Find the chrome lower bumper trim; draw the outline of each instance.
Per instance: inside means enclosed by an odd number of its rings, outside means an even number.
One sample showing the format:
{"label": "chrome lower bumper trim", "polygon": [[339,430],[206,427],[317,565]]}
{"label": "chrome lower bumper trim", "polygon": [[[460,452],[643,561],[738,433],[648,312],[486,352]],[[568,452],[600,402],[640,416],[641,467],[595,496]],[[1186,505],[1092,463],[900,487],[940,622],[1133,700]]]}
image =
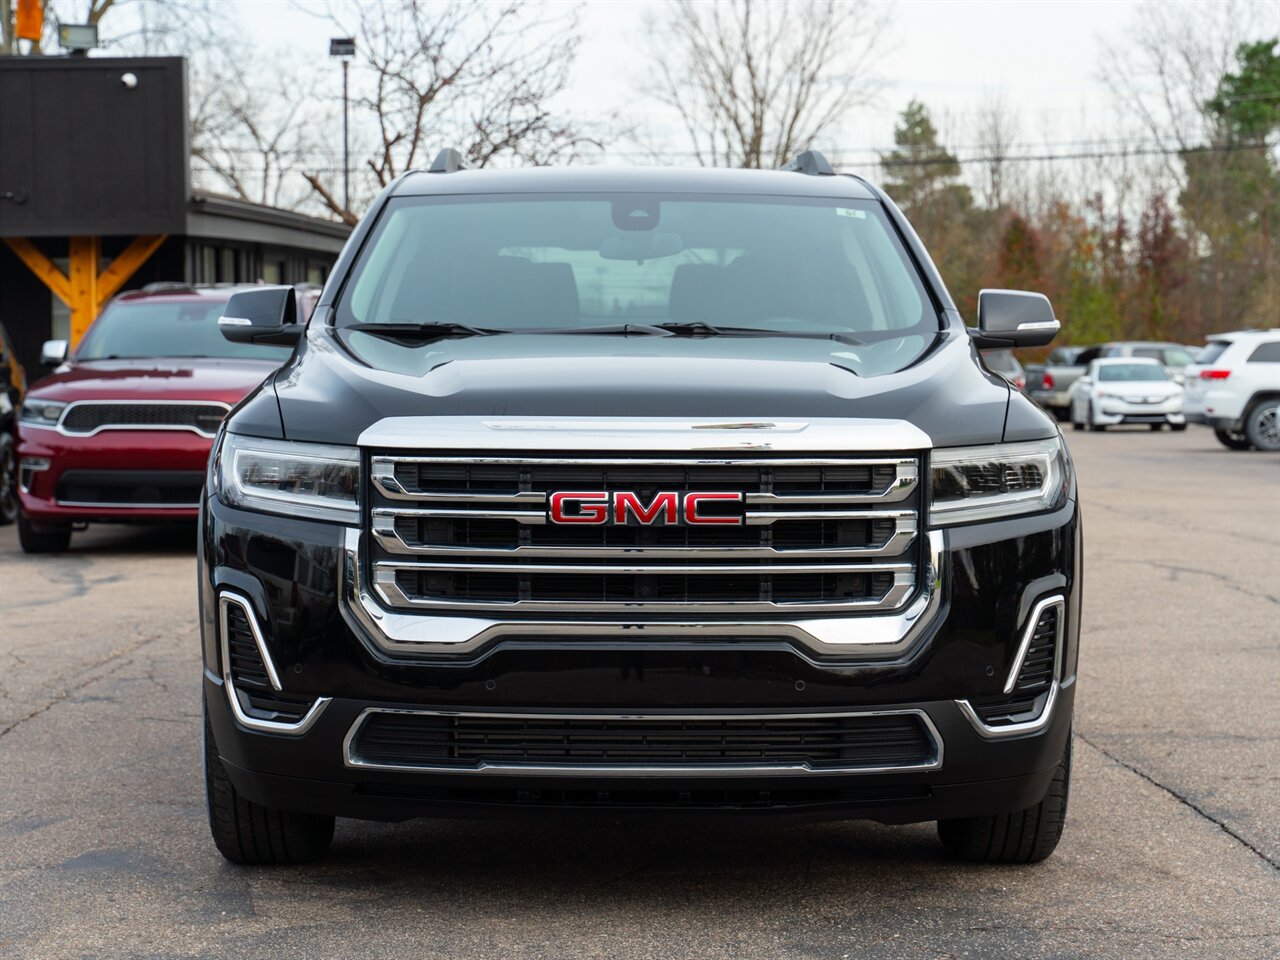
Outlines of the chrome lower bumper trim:
{"label": "chrome lower bumper trim", "polygon": [[340,608],[349,625],[376,645],[376,652],[393,657],[407,656],[456,657],[468,655],[490,642],[506,637],[614,638],[622,642],[674,637],[701,640],[736,638],[785,639],[815,656],[892,659],[905,653],[933,621],[942,603],[944,543],[941,531],[930,531],[917,595],[900,610],[855,615],[777,619],[697,620],[683,619],[679,622],[644,618],[650,606],[636,602],[632,611],[636,619],[565,620],[539,619],[502,620],[461,612],[449,615],[388,609],[381,605],[361,573],[361,531],[355,527],[345,529]]}
{"label": "chrome lower bumper trim", "polygon": [[1038,733],[1044,730],[1051,721],[1061,686],[1056,679],[1050,687],[1048,698],[1039,716],[1033,720],[1004,726],[989,726],[982,721],[968,700],[955,700],[961,712],[982,737],[989,739],[1000,739]]}
{"label": "chrome lower bumper trim", "polygon": [[244,711],[231,675],[227,611],[230,604],[236,604],[244,612],[273,688],[279,692],[281,687],[277,671],[268,651],[264,637],[251,603],[240,595],[223,591],[219,596],[219,643],[222,679],[230,707],[237,722],[246,728],[260,732],[299,736],[308,731],[331,701],[331,697],[318,697],[301,720],[291,723],[259,719],[251,716]]}
{"label": "chrome lower bumper trim", "polygon": [[359,731],[370,715],[377,713],[518,719],[599,719],[644,721],[690,719],[688,715],[654,714],[544,714],[480,712],[383,708],[366,708],[353,723],[343,741],[343,761],[348,768],[413,773],[446,773],[489,776],[548,775],[574,777],[616,777],[689,776],[694,777],[775,776],[925,772],[940,769],[943,763],[943,740],[927,712],[919,709],[855,711],[833,713],[700,715],[697,719],[706,721],[757,720],[768,717],[779,719],[826,719],[894,715],[915,715],[919,717],[933,745],[933,755],[927,763],[881,766],[816,767],[806,763],[739,763],[696,766],[685,764],[645,765],[531,764],[479,762],[472,766],[419,764],[409,765],[386,764],[366,761],[355,754],[354,743]]}

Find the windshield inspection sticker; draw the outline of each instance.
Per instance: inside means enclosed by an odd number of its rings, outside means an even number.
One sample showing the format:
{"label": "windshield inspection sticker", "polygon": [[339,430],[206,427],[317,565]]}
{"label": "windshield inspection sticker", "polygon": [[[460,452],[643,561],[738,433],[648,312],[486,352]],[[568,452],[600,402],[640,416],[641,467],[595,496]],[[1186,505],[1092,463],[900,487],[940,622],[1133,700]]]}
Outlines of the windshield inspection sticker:
{"label": "windshield inspection sticker", "polygon": [[864,210],[847,208],[836,208],[836,215],[861,219],[866,219],[866,213]]}

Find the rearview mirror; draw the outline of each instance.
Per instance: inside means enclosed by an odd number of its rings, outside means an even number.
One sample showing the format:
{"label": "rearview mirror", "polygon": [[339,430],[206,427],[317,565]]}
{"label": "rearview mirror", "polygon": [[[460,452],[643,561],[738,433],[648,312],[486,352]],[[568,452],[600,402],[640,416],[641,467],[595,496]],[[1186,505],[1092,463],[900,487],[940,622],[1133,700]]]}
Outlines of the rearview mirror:
{"label": "rearview mirror", "polygon": [[68,352],[68,341],[63,339],[44,341],[41,352],[41,365],[55,367],[65,362]]}
{"label": "rearview mirror", "polygon": [[217,323],[224,337],[232,342],[264,344],[295,345],[301,337],[305,325],[297,321],[297,297],[293,286],[263,286],[234,293],[228,301]]}
{"label": "rearview mirror", "polygon": [[979,347],[1003,347],[1016,348],[1049,345],[1059,332],[1060,324],[1047,297],[1039,293],[994,289],[985,289],[979,292],[977,330],[971,332]]}

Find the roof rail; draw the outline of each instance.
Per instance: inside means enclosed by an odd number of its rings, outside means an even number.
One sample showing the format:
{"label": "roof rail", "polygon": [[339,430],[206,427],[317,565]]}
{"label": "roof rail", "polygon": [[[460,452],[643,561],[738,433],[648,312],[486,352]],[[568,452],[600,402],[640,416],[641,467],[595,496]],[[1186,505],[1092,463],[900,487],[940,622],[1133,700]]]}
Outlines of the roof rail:
{"label": "roof rail", "polygon": [[431,173],[452,173],[464,169],[462,153],[453,148],[446,148],[439,151],[428,170]]}
{"label": "roof rail", "polygon": [[835,171],[822,153],[811,149],[801,153],[779,169],[786,171],[797,172],[807,175],[834,175]]}

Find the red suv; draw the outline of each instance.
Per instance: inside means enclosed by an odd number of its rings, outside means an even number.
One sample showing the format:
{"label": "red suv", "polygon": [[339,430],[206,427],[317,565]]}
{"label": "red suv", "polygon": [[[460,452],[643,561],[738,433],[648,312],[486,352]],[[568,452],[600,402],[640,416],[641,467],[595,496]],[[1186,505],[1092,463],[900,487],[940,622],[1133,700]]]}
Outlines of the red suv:
{"label": "red suv", "polygon": [[27,553],[66,551],[74,528],[89,522],[151,521],[197,517],[205,469],[214,436],[226,413],[290,355],[291,347],[229,342],[220,332],[217,321],[235,288],[201,288],[175,284],[157,284],[116,297],[94,322],[70,357],[64,340],[45,343],[43,360],[57,369],[30,389],[21,407],[18,424],[19,540]]}

